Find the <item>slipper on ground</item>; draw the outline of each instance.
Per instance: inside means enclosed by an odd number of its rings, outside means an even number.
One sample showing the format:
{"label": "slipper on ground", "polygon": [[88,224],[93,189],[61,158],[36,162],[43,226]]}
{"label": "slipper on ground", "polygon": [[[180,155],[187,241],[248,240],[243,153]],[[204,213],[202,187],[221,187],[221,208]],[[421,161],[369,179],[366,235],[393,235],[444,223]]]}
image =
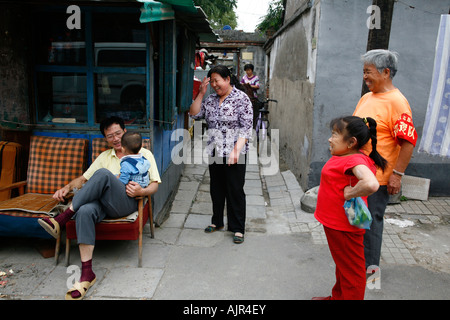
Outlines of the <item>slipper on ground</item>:
{"label": "slipper on ground", "polygon": [[[96,278],[94,278],[91,282],[87,281],[79,282],[77,281],[74,285],[66,294],[65,299],[68,300],[81,300],[85,296],[88,291],[88,289],[94,285],[96,281]],[[80,292],[81,296],[76,298],[74,298],[70,295],[73,291],[77,291]]]}

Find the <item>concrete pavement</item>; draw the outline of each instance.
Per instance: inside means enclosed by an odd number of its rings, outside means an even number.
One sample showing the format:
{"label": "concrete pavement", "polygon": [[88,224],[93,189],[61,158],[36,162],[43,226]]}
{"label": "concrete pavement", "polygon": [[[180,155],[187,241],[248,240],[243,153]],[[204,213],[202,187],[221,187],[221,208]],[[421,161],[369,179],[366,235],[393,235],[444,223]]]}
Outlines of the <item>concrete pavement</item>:
{"label": "concrete pavement", "polygon": [[[233,244],[231,232],[223,231],[207,234],[203,230],[211,221],[211,201],[209,195],[209,175],[206,164],[187,164],[171,206],[169,218],[156,228],[155,239],[150,239],[148,223],[145,228],[142,269],[137,267],[137,241],[99,241],[95,248],[93,266],[98,282],[87,292],[86,300],[127,299],[178,300],[296,300],[329,295],[334,284],[334,266],[322,228],[312,215],[301,210],[300,201],[303,192],[293,174],[288,170],[268,174],[268,166],[250,162],[247,168],[245,189],[247,196],[247,228],[244,244]],[[449,231],[450,209],[450,198],[435,198],[428,201],[407,201],[387,208],[385,228],[381,267],[381,279],[366,289],[366,299],[450,299],[450,235]],[[63,299],[68,288],[79,275],[79,253],[73,241],[71,252],[71,266],[65,267],[63,251],[56,267],[52,258],[43,258],[29,239],[3,238],[0,249],[0,300],[20,300]],[[414,226],[402,227],[401,221],[412,221]]]}

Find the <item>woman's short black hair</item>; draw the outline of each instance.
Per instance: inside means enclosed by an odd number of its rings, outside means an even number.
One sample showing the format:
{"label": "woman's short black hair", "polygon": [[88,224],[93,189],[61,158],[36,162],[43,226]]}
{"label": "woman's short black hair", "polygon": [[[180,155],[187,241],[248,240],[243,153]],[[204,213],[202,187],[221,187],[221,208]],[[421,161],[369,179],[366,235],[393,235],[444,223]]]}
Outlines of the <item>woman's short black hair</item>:
{"label": "woman's short black hair", "polygon": [[242,86],[237,78],[234,74],[232,74],[228,67],[224,65],[217,65],[210,69],[207,75],[207,77],[211,77],[212,74],[215,73],[219,74],[225,80],[228,76],[230,79],[230,85],[234,86],[238,89],[245,92],[245,90]]}
{"label": "woman's short black hair", "polygon": [[223,65],[218,65],[209,70],[207,77],[211,77],[212,74],[215,73],[219,74],[223,79],[227,79],[225,78],[229,77],[231,78],[231,73],[227,66]]}

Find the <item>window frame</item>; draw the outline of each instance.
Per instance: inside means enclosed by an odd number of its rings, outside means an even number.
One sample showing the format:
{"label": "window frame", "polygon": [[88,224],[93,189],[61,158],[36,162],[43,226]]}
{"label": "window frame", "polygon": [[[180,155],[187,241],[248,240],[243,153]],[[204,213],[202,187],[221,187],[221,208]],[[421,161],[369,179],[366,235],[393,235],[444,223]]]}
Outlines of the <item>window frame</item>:
{"label": "window frame", "polygon": [[[137,67],[103,67],[95,66],[92,20],[92,13],[139,13],[140,9],[140,4],[136,6],[120,6],[108,7],[79,5],[82,13],[81,29],[84,30],[86,54],[86,65],[75,66],[73,65],[50,65],[40,64],[35,57],[33,64],[34,108],[31,110],[35,118],[35,123],[41,126],[50,126],[55,128],[74,127],[84,128],[89,127],[98,127],[98,121],[96,121],[96,106],[95,99],[96,91],[95,76],[100,73],[105,74],[123,73],[130,74],[138,74],[145,75],[146,91],[145,122],[137,124],[128,124],[127,127],[136,128],[148,127],[152,109],[151,92],[152,73],[153,67],[150,57],[152,51],[150,38],[149,23],[144,23],[145,35],[145,43],[146,57],[145,66]],[[48,123],[39,119],[39,112],[40,100],[39,102],[38,74],[47,72],[50,73],[80,73],[86,75],[87,113],[87,122],[83,123]],[[66,13],[67,6],[60,6],[56,5],[43,7],[39,6],[35,8],[36,15],[49,12],[57,14],[62,14],[67,18],[71,15]],[[38,50],[39,46],[37,34],[38,22],[33,18],[33,49]]]}

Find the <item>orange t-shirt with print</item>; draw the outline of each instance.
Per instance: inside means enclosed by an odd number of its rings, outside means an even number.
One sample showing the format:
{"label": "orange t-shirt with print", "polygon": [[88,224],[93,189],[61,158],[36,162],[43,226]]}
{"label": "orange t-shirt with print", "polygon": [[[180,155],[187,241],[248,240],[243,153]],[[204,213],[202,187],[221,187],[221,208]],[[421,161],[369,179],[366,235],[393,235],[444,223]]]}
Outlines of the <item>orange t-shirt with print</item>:
{"label": "orange t-shirt with print", "polygon": [[[361,98],[356,107],[353,115],[363,118],[370,117],[376,120],[377,124],[377,152],[389,162],[384,172],[378,167],[376,175],[380,185],[387,185],[396,163],[399,155],[400,149],[399,139],[405,140],[411,143],[415,146],[417,141],[417,133],[413,124],[411,108],[407,100],[397,88],[395,89],[381,93],[367,93]],[[369,155],[373,147],[370,142],[364,146],[363,150]]]}

